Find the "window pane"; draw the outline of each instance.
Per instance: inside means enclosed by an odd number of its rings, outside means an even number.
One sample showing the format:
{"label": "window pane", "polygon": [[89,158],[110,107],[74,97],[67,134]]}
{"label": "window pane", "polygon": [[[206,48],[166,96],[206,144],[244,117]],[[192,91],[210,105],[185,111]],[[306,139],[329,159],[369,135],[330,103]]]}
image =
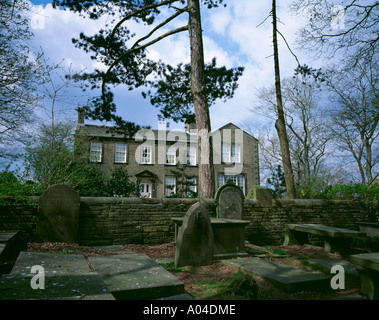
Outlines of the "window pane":
{"label": "window pane", "polygon": [[231,148],[230,144],[222,144],[222,162],[228,163],[229,161],[230,163],[230,151],[231,153],[230,146]]}
{"label": "window pane", "polygon": [[91,142],[90,147],[90,161],[93,162],[101,162],[102,152],[102,143],[100,142]]}
{"label": "window pane", "polygon": [[188,146],[187,149],[187,164],[190,165],[196,165],[196,153],[197,149],[196,147]]}
{"label": "window pane", "polygon": [[187,197],[193,197],[195,192],[196,194],[197,192],[197,179],[195,178],[190,178],[188,179],[187,180],[187,190],[189,190],[192,192],[187,192]]}
{"label": "window pane", "polygon": [[232,157],[232,162],[235,163],[240,163],[241,161],[240,145],[232,145],[231,153]]}
{"label": "window pane", "polygon": [[151,146],[143,146],[141,149],[141,163],[144,164],[150,164],[151,162]]}
{"label": "window pane", "polygon": [[233,183],[237,185],[237,176],[232,176],[228,175],[230,176],[225,176],[225,181],[231,180]]}
{"label": "window pane", "polygon": [[220,187],[225,184],[224,176],[223,174],[219,174],[218,177],[218,186]]}
{"label": "window pane", "polygon": [[170,164],[175,165],[176,163],[176,147],[174,146],[167,146],[166,149],[166,164]]}
{"label": "window pane", "polygon": [[246,195],[245,188],[245,176],[243,175],[239,175],[238,178],[238,185],[243,191],[244,195]]}
{"label": "window pane", "polygon": [[176,193],[176,178],[174,177],[166,177],[165,180],[165,192],[166,196],[170,196]]}
{"label": "window pane", "polygon": [[124,144],[116,143],[115,151],[115,162],[118,163],[125,163],[126,161],[126,144]]}

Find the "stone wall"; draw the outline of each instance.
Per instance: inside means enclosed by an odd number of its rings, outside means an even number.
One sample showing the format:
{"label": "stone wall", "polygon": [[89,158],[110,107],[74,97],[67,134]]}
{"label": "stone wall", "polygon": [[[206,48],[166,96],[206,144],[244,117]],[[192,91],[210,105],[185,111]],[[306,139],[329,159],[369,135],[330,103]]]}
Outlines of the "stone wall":
{"label": "stone wall", "polygon": [[[121,244],[128,243],[156,244],[174,241],[174,225],[170,218],[175,217],[183,217],[185,213],[196,200],[192,199],[161,199],[115,198],[93,198],[81,197],[81,203],[79,229],[79,244],[86,245]],[[245,200],[243,218],[252,222],[245,228],[245,239],[256,245],[281,244],[283,240],[283,228],[286,223],[315,223],[358,230],[357,222],[374,221],[368,211],[359,203],[347,201],[297,200],[285,201],[287,200],[274,201],[272,206],[262,205],[253,200]],[[0,207],[0,230],[24,230],[33,240],[37,218],[38,210],[35,206],[27,205],[14,205],[10,207]],[[215,217],[215,208],[214,201],[210,199],[203,201],[211,215]],[[33,199],[34,204],[38,203],[38,199]]]}

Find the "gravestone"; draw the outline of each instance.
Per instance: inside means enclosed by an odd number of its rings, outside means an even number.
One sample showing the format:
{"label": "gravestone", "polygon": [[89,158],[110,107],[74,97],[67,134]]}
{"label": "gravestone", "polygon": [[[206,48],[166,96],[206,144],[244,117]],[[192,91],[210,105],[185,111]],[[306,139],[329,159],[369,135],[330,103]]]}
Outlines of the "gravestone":
{"label": "gravestone", "polygon": [[217,218],[222,219],[226,219],[241,220],[242,216],[244,197],[242,190],[237,186],[231,182],[226,184],[222,186],[217,190],[215,198],[217,206],[216,208],[217,214]]}
{"label": "gravestone", "polygon": [[66,242],[73,243],[77,242],[77,236],[79,224],[80,198],[76,191],[68,185],[58,184],[49,187],[39,199],[39,204],[40,208],[38,216],[37,229],[36,228],[38,241],[49,242]]}
{"label": "gravestone", "polygon": [[190,207],[185,216],[176,240],[175,265],[176,267],[187,266],[197,266],[208,265],[212,263],[213,255],[213,246],[214,238],[210,218],[206,208],[198,202]]}

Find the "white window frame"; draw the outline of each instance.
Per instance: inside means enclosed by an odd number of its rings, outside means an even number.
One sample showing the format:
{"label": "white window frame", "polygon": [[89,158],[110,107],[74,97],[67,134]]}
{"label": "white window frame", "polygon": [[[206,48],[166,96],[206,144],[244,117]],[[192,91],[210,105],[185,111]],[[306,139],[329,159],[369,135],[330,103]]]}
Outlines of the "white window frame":
{"label": "white window frame", "polygon": [[[152,164],[152,146],[148,146],[144,145],[146,146],[141,146],[141,164]],[[146,151],[146,156],[144,156],[144,154]]]}
{"label": "white window frame", "polygon": [[176,165],[177,163],[176,150],[176,146],[174,145],[170,146],[166,146],[166,164],[169,165]]}
{"label": "white window frame", "polygon": [[246,185],[245,187],[246,182],[246,180],[245,182],[246,177],[244,174],[236,175],[237,176],[227,175],[222,174],[224,173],[219,173],[218,176],[218,183],[219,187],[220,187],[225,184],[228,179],[232,180],[235,185],[239,186],[242,190],[244,195],[246,195]]}
{"label": "white window frame", "polygon": [[187,164],[191,166],[196,166],[197,164],[197,147],[191,146],[187,146]]}
{"label": "white window frame", "polygon": [[93,162],[102,162],[102,154],[103,146],[102,142],[95,142],[91,141],[90,144],[90,161]]}
{"label": "white window frame", "polygon": [[[169,197],[176,193],[176,180],[175,176],[166,176],[165,179],[165,196]],[[173,186],[175,187],[168,189],[167,187],[169,186]]]}
{"label": "white window frame", "polygon": [[127,161],[127,144],[125,143],[115,143],[115,157],[114,162],[117,163],[126,163]]}

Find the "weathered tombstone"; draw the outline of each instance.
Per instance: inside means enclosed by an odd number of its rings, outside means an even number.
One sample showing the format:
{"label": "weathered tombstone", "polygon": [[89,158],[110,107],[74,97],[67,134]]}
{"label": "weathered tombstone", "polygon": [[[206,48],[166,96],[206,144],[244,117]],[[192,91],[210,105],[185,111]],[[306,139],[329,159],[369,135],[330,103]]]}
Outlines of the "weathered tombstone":
{"label": "weathered tombstone", "polygon": [[198,202],[190,207],[185,216],[176,240],[175,265],[176,267],[185,266],[198,266],[211,264],[213,260],[213,248],[214,238],[210,218],[206,209],[203,205]]}
{"label": "weathered tombstone", "polygon": [[242,216],[244,197],[242,190],[239,187],[232,183],[227,183],[219,188],[216,193],[215,197],[217,206],[216,208],[217,214],[217,218],[222,219],[226,219],[241,220]]}
{"label": "weathered tombstone", "polygon": [[38,216],[37,228],[36,228],[38,240],[46,242],[66,242],[73,243],[77,242],[77,236],[79,224],[80,198],[76,191],[68,185],[58,184],[49,187],[39,199],[39,204],[40,208]]}

